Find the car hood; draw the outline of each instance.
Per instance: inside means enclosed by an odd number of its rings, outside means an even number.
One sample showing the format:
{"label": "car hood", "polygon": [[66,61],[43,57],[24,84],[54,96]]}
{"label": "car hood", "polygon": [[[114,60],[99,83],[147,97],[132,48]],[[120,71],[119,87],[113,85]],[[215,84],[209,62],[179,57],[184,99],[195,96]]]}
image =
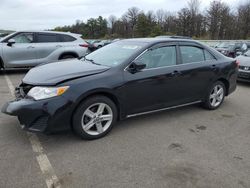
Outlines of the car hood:
{"label": "car hood", "polygon": [[23,79],[23,83],[33,85],[55,85],[62,82],[73,79],[92,75],[96,74],[101,73],[111,68],[109,67],[98,65],[93,64],[89,62],[83,61],[76,59],[72,60],[67,60],[56,62],[46,64],[38,66],[32,69],[27,73]]}
{"label": "car hood", "polygon": [[240,65],[243,66],[250,66],[250,57],[244,56],[245,55],[241,55],[236,58],[239,62]]}

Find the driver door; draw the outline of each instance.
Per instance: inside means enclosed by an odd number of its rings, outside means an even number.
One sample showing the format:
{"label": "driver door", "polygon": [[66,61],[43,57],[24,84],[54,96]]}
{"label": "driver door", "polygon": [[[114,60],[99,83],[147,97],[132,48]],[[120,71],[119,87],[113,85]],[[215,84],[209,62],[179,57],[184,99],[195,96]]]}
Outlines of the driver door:
{"label": "driver door", "polygon": [[[135,73],[131,73],[127,68],[124,73],[124,77],[126,81],[123,92],[125,97],[126,105],[126,112],[128,115],[155,110],[169,106],[174,105],[176,101],[176,93],[179,88],[176,85],[176,81],[177,77],[173,75],[173,72],[177,63],[177,57],[176,44],[168,44],[157,46],[150,49],[137,58],[136,61],[146,65],[146,68],[140,71]],[[168,104],[165,103],[167,98]]]}
{"label": "driver door", "polygon": [[35,45],[33,44],[34,40],[34,35],[35,34],[26,32],[24,33],[19,33],[8,40],[13,39],[14,39],[15,43],[9,46],[7,41],[3,46],[3,57],[5,64],[6,67],[9,68],[20,67],[24,67],[35,66],[37,61],[37,55],[35,49]]}

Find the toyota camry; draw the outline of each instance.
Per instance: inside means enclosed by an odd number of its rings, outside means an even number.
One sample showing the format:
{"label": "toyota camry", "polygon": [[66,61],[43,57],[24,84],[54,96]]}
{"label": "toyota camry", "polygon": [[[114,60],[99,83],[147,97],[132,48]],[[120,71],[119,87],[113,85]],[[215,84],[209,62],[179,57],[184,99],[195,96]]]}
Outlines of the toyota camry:
{"label": "toyota camry", "polygon": [[46,133],[71,129],[84,139],[96,139],[105,136],[119,120],[131,117],[198,103],[210,110],[216,109],[223,103],[224,97],[232,93],[236,88],[236,83],[238,68],[237,62],[198,42],[190,39],[158,38],[149,38],[145,39],[128,39],[119,41],[106,46],[80,59],[74,59],[40,65],[30,70],[23,79],[21,84],[16,89],[16,99],[5,104],[2,108],[2,112],[11,115],[17,116],[24,130]]}

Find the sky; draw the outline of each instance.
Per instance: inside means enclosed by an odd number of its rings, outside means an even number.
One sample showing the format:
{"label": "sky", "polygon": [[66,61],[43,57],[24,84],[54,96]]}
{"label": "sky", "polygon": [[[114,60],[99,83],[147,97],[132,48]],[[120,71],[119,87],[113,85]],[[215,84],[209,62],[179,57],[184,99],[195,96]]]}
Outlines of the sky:
{"label": "sky", "polygon": [[[76,20],[81,20],[85,21],[92,17],[97,18],[99,15],[108,18],[112,14],[119,18],[126,12],[128,8],[135,6],[144,11],[152,10],[155,11],[159,9],[175,12],[187,6],[188,0],[0,0],[0,29],[13,30],[39,30],[52,29],[57,26],[71,25],[75,23]],[[232,7],[234,7],[245,0],[220,0],[227,3]],[[201,10],[203,10],[207,7],[212,0],[201,0]]]}

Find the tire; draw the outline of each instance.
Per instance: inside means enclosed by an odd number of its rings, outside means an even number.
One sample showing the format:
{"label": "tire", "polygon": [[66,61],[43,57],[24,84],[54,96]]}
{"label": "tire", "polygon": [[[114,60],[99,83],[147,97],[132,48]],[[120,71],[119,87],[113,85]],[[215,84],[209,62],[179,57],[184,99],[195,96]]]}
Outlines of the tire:
{"label": "tire", "polygon": [[117,110],[116,106],[112,100],[104,96],[98,95],[86,99],[86,100],[82,102],[76,110],[73,116],[73,129],[77,135],[84,139],[89,140],[97,139],[103,137],[109,133],[117,121]]}
{"label": "tire", "polygon": [[71,59],[76,58],[75,56],[71,55],[64,55],[60,57],[59,60],[67,59]]}
{"label": "tire", "polygon": [[4,69],[4,63],[1,57],[0,58],[0,70]]}
{"label": "tire", "polygon": [[207,109],[212,110],[214,110],[220,107],[224,100],[226,92],[226,89],[224,83],[220,81],[216,81],[210,88],[207,95],[204,104],[203,102],[203,106]]}

